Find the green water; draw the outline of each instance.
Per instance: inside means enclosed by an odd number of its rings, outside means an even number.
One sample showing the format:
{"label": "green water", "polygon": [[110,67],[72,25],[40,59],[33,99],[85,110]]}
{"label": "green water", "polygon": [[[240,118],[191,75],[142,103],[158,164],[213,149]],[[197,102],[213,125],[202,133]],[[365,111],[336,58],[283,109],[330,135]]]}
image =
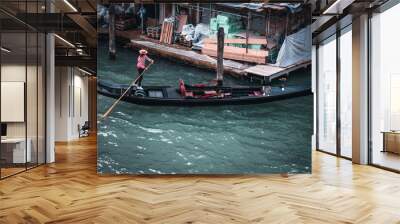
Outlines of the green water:
{"label": "green water", "polygon": [[[307,96],[287,100],[257,105],[210,107],[196,107],[192,108],[176,107],[143,106],[122,102],[116,107],[108,119],[100,121],[98,125],[98,173],[137,174],[150,174],[154,173],[171,174],[185,174],[189,173],[212,174],[251,173],[307,173],[311,172],[311,140],[313,120],[313,96]],[[180,63],[159,58],[153,58],[157,61],[146,74],[142,85],[177,85],[177,81],[180,77],[188,83],[204,83],[214,78],[214,72],[199,69]],[[128,83],[136,76],[135,67],[137,54],[129,49],[118,49],[117,61],[109,61],[106,46],[100,43],[98,51],[98,79],[122,83]],[[311,73],[303,73],[291,75],[289,84],[298,84],[310,83]],[[98,109],[99,117],[115,100],[98,94]],[[228,85],[237,84],[248,84],[247,82],[225,77],[224,83]]]}

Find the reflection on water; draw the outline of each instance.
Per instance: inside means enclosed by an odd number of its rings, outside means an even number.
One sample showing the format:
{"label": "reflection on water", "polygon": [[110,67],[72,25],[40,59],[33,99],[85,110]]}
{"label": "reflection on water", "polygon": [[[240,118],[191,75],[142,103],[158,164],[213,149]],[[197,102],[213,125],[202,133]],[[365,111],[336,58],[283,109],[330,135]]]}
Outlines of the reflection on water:
{"label": "reflection on water", "polygon": [[[100,121],[98,125],[98,172],[103,173],[166,173],[170,174],[181,173],[279,173],[283,172],[302,173],[311,171],[311,145],[313,101],[312,96],[306,96],[293,99],[258,105],[184,108],[176,107],[157,107],[143,106],[122,102],[116,107],[108,119]],[[162,59],[156,57],[156,62],[148,72],[143,82],[144,85],[154,84],[159,85],[176,85],[179,77],[190,83],[196,83],[205,82],[214,78],[214,73],[194,68]],[[135,62],[137,55],[129,49],[119,49],[116,62],[108,61],[107,48],[103,45],[99,45],[98,72],[99,80],[107,80],[119,83],[129,83],[135,76]],[[114,99],[98,95],[98,111],[100,116],[113,103]],[[309,83],[309,74],[297,74],[290,78],[292,83]],[[225,76],[226,85],[246,83]]]}

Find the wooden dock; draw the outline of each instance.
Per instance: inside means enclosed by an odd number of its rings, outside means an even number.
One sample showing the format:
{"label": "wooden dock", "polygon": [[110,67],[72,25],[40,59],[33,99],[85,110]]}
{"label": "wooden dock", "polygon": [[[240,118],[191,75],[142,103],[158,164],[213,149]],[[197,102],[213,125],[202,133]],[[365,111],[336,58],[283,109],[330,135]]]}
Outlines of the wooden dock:
{"label": "wooden dock", "polygon": [[[223,55],[224,59],[230,59],[235,60],[252,63],[262,64],[266,64],[266,60],[268,55],[268,51],[266,50],[246,48],[235,46],[225,46]],[[229,38],[224,40],[224,44],[239,44],[248,46],[253,44],[258,45],[267,45],[267,42],[265,38],[251,38],[247,39],[233,38]],[[204,44],[202,48],[202,53],[211,56],[216,57],[217,53],[217,43],[215,38],[204,38]]]}
{"label": "wooden dock", "polygon": [[282,67],[276,66],[272,64],[262,65],[258,65],[250,67],[244,70],[245,71],[247,76],[252,79],[256,79],[266,81],[271,81],[282,76],[286,76],[291,72],[295,71],[302,68],[305,68],[311,65],[311,61],[305,61],[298,63],[288,67]]}
{"label": "wooden dock", "polygon": [[[223,51],[224,51],[223,57],[229,59],[241,61],[252,62],[260,64],[265,64],[266,60],[267,55],[268,57],[268,52],[263,50],[259,50],[249,49],[231,46],[225,46]],[[213,44],[205,43],[202,49],[203,54],[215,57],[217,56],[217,44]]]}
{"label": "wooden dock", "polygon": [[[202,54],[192,50],[175,47],[172,45],[166,45],[147,40],[137,40],[133,39],[131,42],[131,47],[135,49],[139,49],[144,48],[148,50],[150,54],[161,56],[166,58],[175,59],[192,65],[198,67],[212,70],[216,71],[217,61],[215,58]],[[230,74],[236,77],[242,77],[246,75],[245,69],[249,68],[251,65],[228,60],[223,60],[224,67],[224,71],[228,74]]]}
{"label": "wooden dock", "polygon": [[[208,56],[179,45],[173,44],[169,45],[160,43],[156,40],[138,39],[131,39],[130,46],[136,50],[144,48],[148,50],[151,54],[174,60],[178,60],[196,67],[216,71],[217,62],[216,58]],[[247,63],[241,63],[236,61],[224,59],[223,63],[224,67],[224,72],[237,78],[248,78],[252,80],[267,81],[269,82],[279,77],[286,76],[290,73],[299,69],[306,68],[311,65],[311,61],[304,61],[288,67],[279,67],[272,64],[258,65],[253,66]]]}

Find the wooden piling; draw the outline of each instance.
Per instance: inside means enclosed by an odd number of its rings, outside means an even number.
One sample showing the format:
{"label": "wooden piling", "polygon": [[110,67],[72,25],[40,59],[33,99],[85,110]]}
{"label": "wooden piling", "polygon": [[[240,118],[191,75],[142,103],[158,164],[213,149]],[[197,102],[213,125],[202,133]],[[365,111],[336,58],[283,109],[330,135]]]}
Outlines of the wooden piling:
{"label": "wooden piling", "polygon": [[116,58],[116,49],[115,30],[115,8],[114,4],[110,4],[109,11],[109,58],[113,60],[117,59]]}
{"label": "wooden piling", "polygon": [[248,10],[247,22],[246,31],[246,53],[248,53],[248,46],[249,48],[248,44],[249,34],[250,26],[251,12],[252,11]]}
{"label": "wooden piling", "polygon": [[219,27],[218,31],[217,42],[217,84],[218,86],[222,86],[223,84],[223,75],[224,69],[223,62],[224,44],[224,29],[223,27]]}
{"label": "wooden piling", "polygon": [[200,5],[201,4],[197,3],[196,8],[196,24],[199,24],[200,22]]}
{"label": "wooden piling", "polygon": [[[142,35],[145,34],[144,27],[144,14],[142,11],[140,15],[141,23],[141,31]],[[141,12],[144,7],[142,2],[141,1],[141,3],[140,10]]]}

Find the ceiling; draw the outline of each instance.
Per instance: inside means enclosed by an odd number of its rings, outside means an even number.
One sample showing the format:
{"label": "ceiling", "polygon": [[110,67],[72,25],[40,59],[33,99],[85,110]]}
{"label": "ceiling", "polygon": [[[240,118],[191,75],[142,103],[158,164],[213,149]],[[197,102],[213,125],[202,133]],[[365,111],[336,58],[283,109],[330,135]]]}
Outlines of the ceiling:
{"label": "ceiling", "polygon": [[84,56],[86,61],[85,65],[92,70],[96,71],[97,25],[96,0],[0,0],[0,25],[2,33],[2,46],[13,51],[6,54],[9,60],[15,61],[19,60],[25,62],[24,58],[27,54],[29,58],[36,55],[38,48],[36,42],[36,37],[33,41],[33,37],[40,33],[49,32],[58,34],[55,40],[56,66],[61,59],[60,64],[75,65],[72,63],[78,63],[80,57]]}
{"label": "ceiling", "polygon": [[44,49],[44,35],[35,33],[27,33],[27,35],[22,35],[19,33],[1,33],[1,39],[2,47],[10,50],[10,52],[6,52],[2,51],[2,62],[5,63],[20,64],[25,64],[25,62],[30,63],[36,64],[38,57],[40,58]]}

